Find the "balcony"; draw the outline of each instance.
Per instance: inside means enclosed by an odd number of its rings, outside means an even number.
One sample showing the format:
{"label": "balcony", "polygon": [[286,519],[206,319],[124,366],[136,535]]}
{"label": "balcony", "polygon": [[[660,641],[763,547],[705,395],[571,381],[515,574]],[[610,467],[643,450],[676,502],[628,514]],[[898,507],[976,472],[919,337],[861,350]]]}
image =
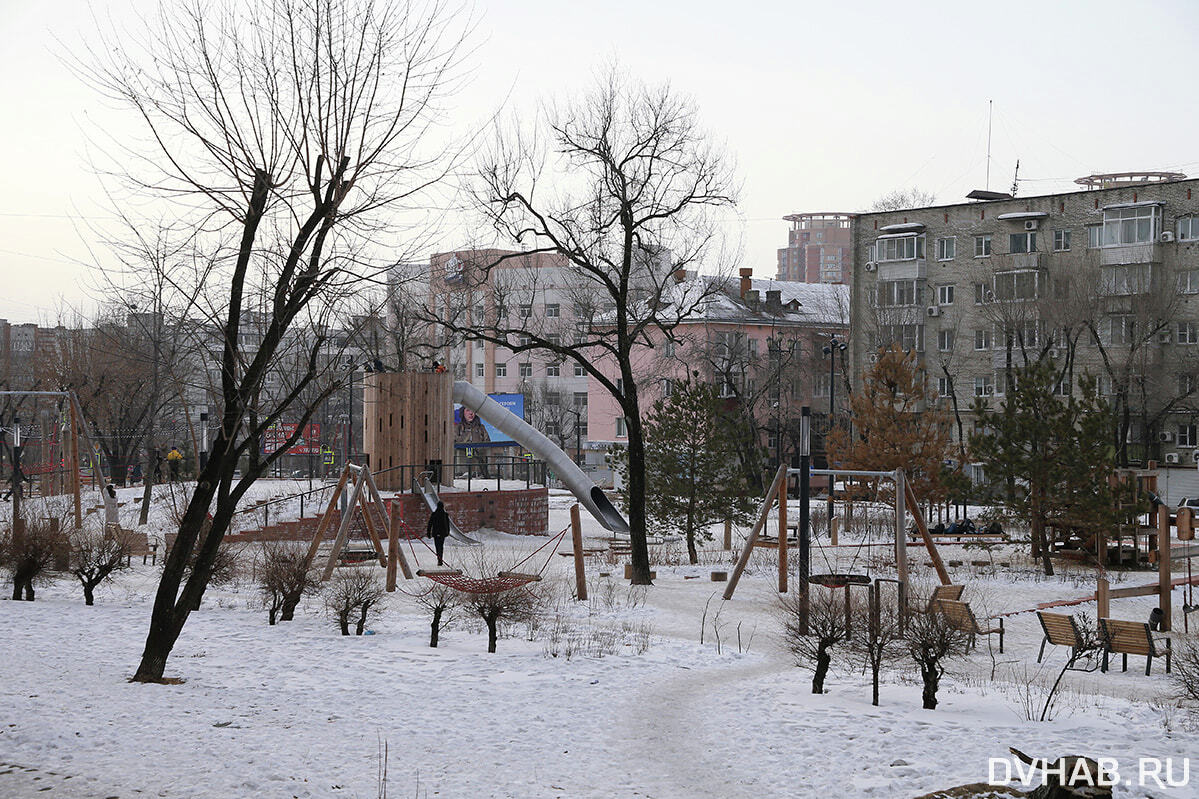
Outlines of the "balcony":
{"label": "balcony", "polygon": [[914,259],[911,260],[878,262],[878,281],[926,279],[926,259]]}
{"label": "balcony", "polygon": [[1100,262],[1102,266],[1151,263],[1159,263],[1162,259],[1161,246],[1155,243],[1146,243],[1142,244],[1109,246],[1100,249]]}

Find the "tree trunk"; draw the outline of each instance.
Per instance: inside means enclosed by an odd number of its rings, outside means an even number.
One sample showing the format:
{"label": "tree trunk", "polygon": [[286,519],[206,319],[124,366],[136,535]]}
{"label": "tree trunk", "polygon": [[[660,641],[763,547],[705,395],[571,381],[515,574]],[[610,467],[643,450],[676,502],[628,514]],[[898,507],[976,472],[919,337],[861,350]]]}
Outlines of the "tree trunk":
{"label": "tree trunk", "polygon": [[935,710],[938,704],[937,693],[940,676],[935,667],[921,667],[921,673],[923,684],[922,696],[924,709]]}
{"label": "tree trunk", "polygon": [[881,664],[876,663],[872,663],[872,706],[879,706],[879,686],[880,668]]}
{"label": "tree trunk", "polygon": [[25,601],[35,601],[35,591],[33,585],[32,578],[24,580],[24,597]]}
{"label": "tree trunk", "polygon": [[94,584],[85,580],[82,584],[86,607],[94,605]]}
{"label": "tree trunk", "polygon": [[22,598],[22,591],[23,585],[18,577],[14,577],[12,596],[12,601],[20,601]]}
{"label": "tree trunk", "polygon": [[696,565],[698,562],[698,555],[695,540],[695,531],[692,529],[688,529],[686,538],[689,561],[690,565]]}
{"label": "tree trunk", "polygon": [[149,511],[152,495],[152,490],[155,483],[154,469],[156,464],[156,450],[152,448],[147,448],[143,468],[143,483],[144,487],[138,522],[139,526],[147,524]]}
{"label": "tree trunk", "polygon": [[355,634],[359,636],[363,635],[369,611],[369,606],[364,604],[360,607],[360,611],[355,630]]}
{"label": "tree trunk", "polygon": [[821,647],[818,652],[816,662],[816,668],[813,675],[812,684],[812,694],[822,694],[824,691],[824,682],[831,663],[831,657],[826,648]]}
{"label": "tree trunk", "polygon": [[342,636],[350,636],[349,625],[349,615],[348,611],[343,611],[338,613],[338,618],[341,634]]}
{"label": "tree trunk", "polygon": [[[629,493],[629,516],[632,576],[631,585],[651,585],[646,528],[645,503],[646,485],[645,472],[646,464],[643,433],[638,411],[634,405],[631,410],[625,409],[628,433]],[[628,387],[633,378],[630,373],[625,379]]]}
{"label": "tree trunk", "polygon": [[285,596],[282,601],[281,606],[280,621],[293,621],[295,611],[298,606],[300,600],[300,596]]}
{"label": "tree trunk", "polygon": [[485,619],[488,630],[488,653],[495,653],[496,649],[497,639],[498,617],[494,616],[486,616]]}
{"label": "tree trunk", "polygon": [[430,648],[437,648],[439,643],[439,636],[441,621],[444,609],[443,607],[438,606],[433,609],[433,614],[431,623]]}

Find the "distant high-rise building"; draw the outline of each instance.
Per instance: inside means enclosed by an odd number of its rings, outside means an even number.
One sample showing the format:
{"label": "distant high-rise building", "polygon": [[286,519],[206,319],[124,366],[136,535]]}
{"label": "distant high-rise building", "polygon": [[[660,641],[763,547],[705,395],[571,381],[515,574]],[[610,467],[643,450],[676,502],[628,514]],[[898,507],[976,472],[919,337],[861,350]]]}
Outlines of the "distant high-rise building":
{"label": "distant high-rise building", "polygon": [[782,218],[793,223],[788,233],[788,246],[778,250],[778,267],[777,280],[816,283],[849,284],[852,263],[852,232],[853,214],[836,212],[795,213]]}

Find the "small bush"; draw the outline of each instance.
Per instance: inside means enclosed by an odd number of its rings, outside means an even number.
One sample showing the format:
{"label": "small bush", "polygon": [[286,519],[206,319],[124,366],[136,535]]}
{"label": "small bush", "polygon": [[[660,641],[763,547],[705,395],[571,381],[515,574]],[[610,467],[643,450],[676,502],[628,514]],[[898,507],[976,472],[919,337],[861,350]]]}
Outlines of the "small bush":
{"label": "small bush", "polygon": [[268,611],[268,623],[273,626],[277,620],[292,622],[296,608],[304,596],[317,593],[321,588],[316,572],[307,567],[307,545],[298,546],[284,542],[268,542],[262,546],[258,583],[263,602]]}
{"label": "small bush", "polygon": [[338,569],[326,585],[324,591],[326,609],[331,619],[345,636],[350,635],[350,624],[355,623],[355,635],[362,635],[369,619],[378,617],[382,611],[382,603],[385,593],[383,582],[374,566],[357,566]]}
{"label": "small bush", "polygon": [[67,546],[66,537],[47,520],[28,521],[20,535],[11,529],[0,545],[0,563],[11,575],[13,582],[12,600],[35,601],[35,586],[49,581],[56,565],[65,560],[62,556]]}
{"label": "small bush", "polygon": [[67,536],[70,547],[70,560],[69,571],[81,583],[86,606],[94,605],[94,589],[113,573],[127,568],[131,544],[129,533],[117,527],[99,529],[91,524],[82,529],[73,531]]}
{"label": "small bush", "polygon": [[[781,597],[779,608],[783,629],[784,640],[799,666],[809,666],[813,668],[812,693],[819,694],[824,693],[824,682],[831,665],[833,648],[845,640],[849,633],[845,609],[837,597],[840,592],[813,586],[809,594],[808,606],[805,610],[802,594],[798,592]],[[807,626],[805,631],[803,621],[806,610]]]}

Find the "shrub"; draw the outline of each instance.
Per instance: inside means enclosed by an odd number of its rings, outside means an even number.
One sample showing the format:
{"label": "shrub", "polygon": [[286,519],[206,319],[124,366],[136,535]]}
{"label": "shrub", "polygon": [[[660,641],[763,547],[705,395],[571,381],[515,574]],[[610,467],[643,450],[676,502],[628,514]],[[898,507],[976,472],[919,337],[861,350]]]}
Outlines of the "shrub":
{"label": "shrub", "polygon": [[315,594],[320,590],[321,585],[315,571],[309,568],[307,562],[307,546],[298,546],[284,542],[266,542],[262,546],[258,583],[264,605],[268,610],[268,623],[273,626],[278,621],[293,621],[296,608],[304,596]]}
{"label": "shrub", "polygon": [[350,623],[355,622],[355,635],[363,635],[368,619],[377,617],[382,611],[382,603],[385,593],[384,586],[375,566],[357,566],[338,569],[326,585],[324,591],[326,609],[344,636],[350,635]]}

